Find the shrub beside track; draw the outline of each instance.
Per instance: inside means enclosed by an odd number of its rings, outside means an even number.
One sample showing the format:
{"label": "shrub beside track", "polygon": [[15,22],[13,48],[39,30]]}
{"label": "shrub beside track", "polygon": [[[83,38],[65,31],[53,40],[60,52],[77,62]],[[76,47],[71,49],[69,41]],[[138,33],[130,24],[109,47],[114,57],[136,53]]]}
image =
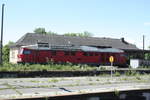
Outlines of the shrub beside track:
{"label": "shrub beside track", "polygon": [[[9,64],[7,63],[0,67],[0,77],[3,78],[12,77],[16,78],[21,77],[69,77],[86,76],[97,76],[101,75],[101,76],[105,75],[109,75],[111,72],[111,68],[107,69],[104,67],[97,67],[85,65],[73,65],[69,63],[65,64],[66,65],[54,64],[41,65],[39,64],[23,64],[25,65],[19,64]],[[127,75],[147,74],[150,74],[150,70],[149,68],[139,69],[123,68],[125,69],[118,68],[114,68],[112,71],[114,76]]]}

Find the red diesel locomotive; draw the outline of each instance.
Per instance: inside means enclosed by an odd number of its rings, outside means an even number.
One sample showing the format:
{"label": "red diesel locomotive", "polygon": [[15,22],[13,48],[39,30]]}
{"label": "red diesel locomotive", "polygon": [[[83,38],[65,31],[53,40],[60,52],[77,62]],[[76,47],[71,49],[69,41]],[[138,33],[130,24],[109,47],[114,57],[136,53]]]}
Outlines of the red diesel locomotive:
{"label": "red diesel locomotive", "polygon": [[120,66],[126,64],[126,59],[125,55],[123,51],[119,49],[109,48],[102,48],[102,49],[94,47],[86,46],[45,46],[41,47],[37,45],[33,45],[31,46],[23,46],[20,51],[18,55],[18,63],[48,63],[48,61],[53,61],[56,63],[64,63],[69,62],[75,64],[80,64],[97,65],[110,65],[109,58],[111,56],[115,57],[114,58],[114,65],[116,65]]}

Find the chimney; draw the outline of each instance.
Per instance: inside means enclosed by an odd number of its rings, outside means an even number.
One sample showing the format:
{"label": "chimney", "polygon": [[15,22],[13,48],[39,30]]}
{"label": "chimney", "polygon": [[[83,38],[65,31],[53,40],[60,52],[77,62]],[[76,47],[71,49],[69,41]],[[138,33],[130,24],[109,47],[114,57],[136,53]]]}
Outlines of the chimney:
{"label": "chimney", "polygon": [[125,40],[123,36],[121,39],[122,42],[125,42]]}
{"label": "chimney", "polygon": [[127,41],[126,42],[123,36],[121,39],[121,41],[122,43],[129,44]]}

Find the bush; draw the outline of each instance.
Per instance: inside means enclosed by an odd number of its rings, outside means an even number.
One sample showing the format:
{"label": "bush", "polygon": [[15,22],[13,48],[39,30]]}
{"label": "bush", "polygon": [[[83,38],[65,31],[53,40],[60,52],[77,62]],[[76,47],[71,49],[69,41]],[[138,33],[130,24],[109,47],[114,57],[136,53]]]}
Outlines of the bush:
{"label": "bush", "polygon": [[114,75],[118,77],[121,75],[119,72],[115,72],[115,74]]}
{"label": "bush", "polygon": [[40,64],[29,64],[29,63],[22,65],[24,64],[16,64],[4,63],[3,66],[0,67],[0,71],[44,71],[42,70],[47,71],[57,71],[55,70],[62,71],[71,71],[82,70],[86,71],[91,70],[95,70],[96,68],[97,67],[93,67],[86,65],[79,65],[81,66],[77,65],[73,65],[70,63],[65,65],[57,64],[52,64],[52,63],[44,65]]}
{"label": "bush", "polygon": [[134,76],[138,74],[139,74],[139,73],[133,70],[130,70],[124,73],[126,74],[124,75],[129,76]]}

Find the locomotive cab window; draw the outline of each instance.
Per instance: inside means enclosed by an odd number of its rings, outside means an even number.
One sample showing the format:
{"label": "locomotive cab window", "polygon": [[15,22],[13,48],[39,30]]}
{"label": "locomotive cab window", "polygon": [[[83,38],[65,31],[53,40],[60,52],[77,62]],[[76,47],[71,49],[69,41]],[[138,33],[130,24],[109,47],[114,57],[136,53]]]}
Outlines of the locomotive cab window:
{"label": "locomotive cab window", "polygon": [[25,50],[24,49],[23,54],[31,54],[31,51],[27,50]]}

